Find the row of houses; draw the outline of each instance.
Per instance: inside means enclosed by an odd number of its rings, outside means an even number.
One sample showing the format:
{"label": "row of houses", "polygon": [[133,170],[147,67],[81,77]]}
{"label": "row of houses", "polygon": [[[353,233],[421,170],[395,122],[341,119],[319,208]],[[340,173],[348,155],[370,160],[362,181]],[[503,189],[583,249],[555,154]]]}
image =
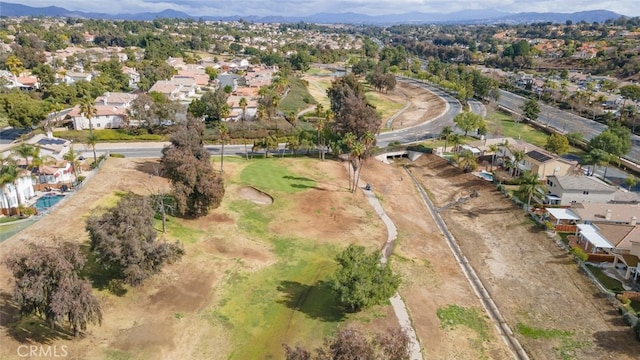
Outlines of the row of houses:
{"label": "row of houses", "polygon": [[632,275],[636,281],[640,270],[640,226],[637,221],[640,216],[640,204],[580,203],[575,203],[569,208],[546,208],[548,216],[557,228],[574,231],[577,238],[577,245],[583,247],[586,252],[605,254],[612,258],[614,267],[621,263],[625,269],[624,279],[629,279]]}

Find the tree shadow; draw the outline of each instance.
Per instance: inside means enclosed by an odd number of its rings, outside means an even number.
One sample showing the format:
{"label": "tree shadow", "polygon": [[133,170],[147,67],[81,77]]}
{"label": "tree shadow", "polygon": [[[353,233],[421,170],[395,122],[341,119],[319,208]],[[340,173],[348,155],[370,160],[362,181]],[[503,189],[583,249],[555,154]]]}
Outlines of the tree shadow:
{"label": "tree shadow", "polygon": [[313,186],[302,184],[290,184],[291,187],[295,188],[308,189],[324,190],[326,189],[318,188],[317,186]]}
{"label": "tree shadow", "polygon": [[99,290],[107,290],[113,294],[120,297],[125,295],[127,291],[118,269],[113,268],[107,269],[99,263],[95,254],[89,250],[89,246],[85,244],[86,245],[81,245],[81,250],[86,254],[86,262],[80,274],[82,276],[88,279],[91,283],[93,287]]}
{"label": "tree shadow", "polygon": [[593,335],[595,344],[599,347],[605,349],[615,358],[615,355],[625,355],[631,358],[636,358],[640,352],[640,344],[635,338],[633,331],[630,327],[625,325],[623,329],[617,330],[603,331],[595,332]]}
{"label": "tree shadow", "polygon": [[347,310],[339,303],[330,287],[329,283],[321,280],[316,282],[312,285],[302,284],[298,282],[284,280],[280,284],[276,289],[283,294],[283,298],[277,302],[284,304],[289,308],[303,313],[313,319],[329,322],[338,322],[344,320]]}
{"label": "tree shadow", "polygon": [[40,343],[49,343],[53,341],[62,339],[67,340],[72,339],[72,332],[56,325],[53,329],[49,327],[44,319],[37,317],[33,315],[21,316],[18,305],[13,300],[9,293],[3,292],[0,295],[0,327],[5,328],[7,333],[14,339],[21,343],[27,343],[31,342]]}
{"label": "tree shadow", "polygon": [[136,165],[136,170],[150,175],[151,176],[162,176],[163,171],[162,166],[160,163],[160,160],[147,160]]}
{"label": "tree shadow", "polygon": [[283,176],[284,179],[299,181],[304,181],[315,182],[315,180],[309,178],[303,177],[299,177],[287,175]]}

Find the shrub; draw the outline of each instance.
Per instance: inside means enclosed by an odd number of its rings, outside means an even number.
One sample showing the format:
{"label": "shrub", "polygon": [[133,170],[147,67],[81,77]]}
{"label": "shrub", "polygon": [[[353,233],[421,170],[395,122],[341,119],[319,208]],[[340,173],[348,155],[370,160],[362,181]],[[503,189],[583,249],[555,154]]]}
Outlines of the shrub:
{"label": "shrub", "polygon": [[590,256],[581,249],[576,247],[572,247],[574,248],[571,248],[571,253],[578,259],[582,262],[586,261],[588,258]]}
{"label": "shrub", "polygon": [[78,182],[81,183],[85,181],[86,180],[86,176],[78,176],[77,179]]}
{"label": "shrub", "polygon": [[551,221],[546,220],[548,221],[544,221],[542,224],[546,230],[552,230],[556,227],[554,225]]}
{"label": "shrub", "polygon": [[110,157],[115,158],[125,158],[125,155],[124,154],[114,153],[110,153]]}

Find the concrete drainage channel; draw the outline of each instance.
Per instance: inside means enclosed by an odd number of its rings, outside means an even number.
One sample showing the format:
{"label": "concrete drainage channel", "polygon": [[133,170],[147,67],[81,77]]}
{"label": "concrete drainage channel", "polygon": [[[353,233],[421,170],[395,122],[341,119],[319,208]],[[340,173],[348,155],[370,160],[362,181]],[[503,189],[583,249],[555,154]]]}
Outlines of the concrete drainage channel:
{"label": "concrete drainage channel", "polygon": [[456,260],[488,314],[495,324],[498,331],[505,342],[508,345],[516,359],[530,360],[527,354],[500,313],[495,303],[477,275],[475,271],[462,252],[456,241],[422,186],[417,180],[409,169],[405,167],[406,171],[414,183],[420,195],[441,232],[445,236],[447,243],[453,254]]}

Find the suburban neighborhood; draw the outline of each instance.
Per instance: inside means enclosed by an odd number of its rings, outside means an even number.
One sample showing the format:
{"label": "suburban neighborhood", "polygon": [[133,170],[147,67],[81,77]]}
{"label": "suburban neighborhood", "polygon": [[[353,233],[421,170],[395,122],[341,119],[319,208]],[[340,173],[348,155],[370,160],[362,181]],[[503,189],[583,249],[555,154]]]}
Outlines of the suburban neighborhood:
{"label": "suburban neighborhood", "polygon": [[607,11],[503,18],[441,22],[409,20],[367,20],[312,22],[265,18],[212,19],[163,14],[144,19],[49,13],[57,9],[1,3],[0,15],[0,279],[0,358],[156,359],[637,359],[640,347],[640,18]]}

